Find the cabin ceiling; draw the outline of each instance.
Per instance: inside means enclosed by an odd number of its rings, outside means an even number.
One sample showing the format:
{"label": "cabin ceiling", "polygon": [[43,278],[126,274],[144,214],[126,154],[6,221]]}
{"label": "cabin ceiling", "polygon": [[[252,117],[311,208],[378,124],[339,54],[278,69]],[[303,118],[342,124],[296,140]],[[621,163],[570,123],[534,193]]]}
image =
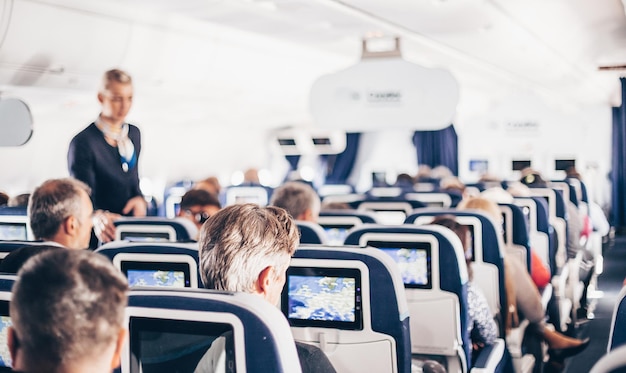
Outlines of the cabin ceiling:
{"label": "cabin ceiling", "polygon": [[431,67],[449,68],[463,84],[493,91],[505,86],[538,92],[559,101],[570,101],[575,105],[582,103],[620,103],[618,77],[626,71],[597,71],[600,65],[626,65],[626,17],[623,3],[618,0],[385,0],[124,0],[125,4],[176,14],[342,55],[358,56],[361,38],[377,33],[401,37],[404,58]]}

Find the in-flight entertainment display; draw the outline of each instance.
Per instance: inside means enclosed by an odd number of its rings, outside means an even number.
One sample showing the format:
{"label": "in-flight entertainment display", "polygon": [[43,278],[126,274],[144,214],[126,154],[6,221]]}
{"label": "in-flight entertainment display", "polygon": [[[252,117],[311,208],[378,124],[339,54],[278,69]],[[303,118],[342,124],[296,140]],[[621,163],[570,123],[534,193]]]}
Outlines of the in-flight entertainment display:
{"label": "in-flight entertainment display", "polygon": [[398,265],[406,288],[417,288],[432,289],[432,281],[430,257],[430,244],[423,242],[397,242],[369,241],[367,246],[377,247],[391,257]]}
{"label": "in-flight entertainment display", "polygon": [[282,309],[292,326],[305,326],[324,327],[353,330],[362,330],[361,274],[359,269],[328,268],[289,267],[287,274],[287,280],[283,292]]}

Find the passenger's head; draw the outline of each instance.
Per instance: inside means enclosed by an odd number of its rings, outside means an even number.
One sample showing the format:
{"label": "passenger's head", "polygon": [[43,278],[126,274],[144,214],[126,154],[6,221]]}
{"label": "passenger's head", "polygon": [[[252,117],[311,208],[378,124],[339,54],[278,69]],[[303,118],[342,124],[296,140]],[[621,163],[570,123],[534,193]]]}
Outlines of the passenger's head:
{"label": "passenger's head", "polygon": [[7,204],[10,198],[8,194],[0,191],[0,206],[8,205]]}
{"label": "passenger's head", "polygon": [[490,218],[496,222],[500,221],[502,218],[501,212],[497,204],[493,201],[485,198],[479,197],[470,197],[461,201],[457,207],[457,209],[462,210],[472,209],[476,210],[480,210],[486,213]]}
{"label": "passenger's head", "polygon": [[319,216],[320,206],[320,198],[312,187],[307,184],[300,182],[288,182],[274,190],[270,203],[270,205],[280,207],[286,210],[294,219],[313,222],[317,222]]}
{"label": "passenger's head", "polygon": [[133,91],[132,78],[125,72],[118,69],[113,69],[104,73],[99,91],[97,96],[102,108],[102,116],[111,121],[116,122],[123,122],[132,105]]}
{"label": "passenger's head", "polygon": [[465,191],[466,187],[457,177],[453,176],[449,176],[444,178],[440,180],[439,185],[440,189],[447,192],[455,193],[459,195],[463,195]]}
{"label": "passenger's head", "polygon": [[123,323],[128,287],[125,277],[104,257],[89,251],[63,250],[51,250],[29,259],[18,274],[18,278],[13,286],[10,314],[13,325],[10,329],[8,342],[15,370],[27,372],[64,372],[75,371],[108,372],[119,365],[119,357],[126,335]]}
{"label": "passenger's head", "polygon": [[345,202],[326,202],[321,204],[321,210],[325,211],[328,210],[349,210],[353,208],[350,205]]}
{"label": "passenger's head", "polygon": [[91,217],[93,212],[92,203],[89,196],[90,190],[88,186],[82,182],[71,178],[52,179],[45,182],[35,189],[31,196],[28,207],[28,212],[31,228],[36,239],[53,241],[72,249],[83,249],[88,247],[93,225]]}
{"label": "passenger's head", "polygon": [[413,177],[406,173],[402,173],[397,175],[395,185],[398,186],[412,186],[414,182]]}
{"label": "passenger's head", "polygon": [[244,173],[244,183],[258,185],[260,184],[260,178],[259,180],[258,170],[254,168],[249,168],[251,169],[247,169]]}
{"label": "passenger's head", "polygon": [[446,227],[454,232],[459,238],[462,244],[464,252],[470,280],[472,279],[473,275],[471,264],[473,254],[472,251],[472,238],[469,230],[467,226],[458,223],[453,215],[440,215],[433,220],[431,224],[436,225],[440,225]]}
{"label": "passenger's head", "polygon": [[497,203],[502,203],[509,204],[513,203],[514,198],[513,197],[508,190],[504,190],[501,186],[492,187],[487,189],[480,193],[480,197],[488,199]]}
{"label": "passenger's head", "polygon": [[428,165],[423,164],[418,166],[418,171],[415,176],[414,179],[415,182],[422,180],[432,179],[431,178],[431,176],[432,168]]}
{"label": "passenger's head", "polygon": [[194,189],[198,189],[205,190],[213,195],[218,196],[221,190],[221,185],[218,178],[214,176],[212,176],[197,182],[194,185]]}
{"label": "passenger's head", "polygon": [[567,167],[565,171],[566,173],[566,177],[568,178],[572,178],[580,180],[582,180],[582,176],[578,171],[575,166],[569,166],[571,167]]}
{"label": "passenger's head", "polygon": [[447,177],[454,176],[451,170],[447,167],[443,165],[438,165],[431,170],[430,176],[433,178],[438,179],[442,179]]}
{"label": "passenger's head", "polygon": [[24,193],[11,197],[7,202],[7,206],[12,207],[22,207],[24,208],[28,206],[28,202],[30,197],[30,193]]}
{"label": "passenger's head", "polygon": [[207,288],[230,291],[238,291],[259,294],[273,304],[277,304],[285,281],[285,274],[291,258],[299,242],[299,235],[297,227],[293,220],[285,210],[273,206],[261,207],[255,204],[235,204],[222,209],[203,225],[199,243],[200,270],[203,283]]}
{"label": "passenger's head", "polygon": [[180,207],[179,216],[187,218],[191,221],[200,229],[206,220],[220,210],[221,205],[217,197],[204,190],[199,189],[186,191],[181,200]]}
{"label": "passenger's head", "polygon": [[539,172],[528,168],[523,170],[522,171],[522,176],[520,182],[531,188],[543,188],[547,187],[547,181],[543,178]]}

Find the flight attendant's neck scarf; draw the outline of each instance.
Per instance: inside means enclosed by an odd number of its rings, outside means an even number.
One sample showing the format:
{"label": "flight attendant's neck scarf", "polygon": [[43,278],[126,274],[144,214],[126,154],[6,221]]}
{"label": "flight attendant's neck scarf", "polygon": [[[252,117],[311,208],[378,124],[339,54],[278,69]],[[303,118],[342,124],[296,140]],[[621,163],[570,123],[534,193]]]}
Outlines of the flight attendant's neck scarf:
{"label": "flight attendant's neck scarf", "polygon": [[112,125],[106,122],[99,115],[95,122],[97,127],[104,135],[104,136],[116,141],[119,154],[120,154],[121,166],[124,172],[126,172],[131,169],[136,165],[137,158],[135,152],[134,145],[128,135],[129,131],[129,126],[127,123],[123,123],[120,131],[114,131]]}

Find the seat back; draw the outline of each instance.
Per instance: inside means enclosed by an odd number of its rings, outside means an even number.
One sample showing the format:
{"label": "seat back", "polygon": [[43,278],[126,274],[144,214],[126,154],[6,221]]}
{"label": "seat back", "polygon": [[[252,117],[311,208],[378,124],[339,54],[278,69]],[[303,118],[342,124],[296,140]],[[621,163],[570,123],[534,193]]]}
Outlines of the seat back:
{"label": "seat back", "polygon": [[391,259],[376,249],[368,248],[317,246],[304,245],[299,247],[293,257],[287,273],[287,279],[282,296],[282,309],[292,326],[292,332],[296,340],[319,346],[326,354],[338,372],[378,371],[383,372],[410,372],[411,358],[408,310],[403,287],[397,268]]}
{"label": "seat back", "polygon": [[525,264],[529,272],[531,268],[531,251],[529,232],[529,226],[523,211],[519,206],[512,204],[499,204],[499,207],[502,213],[503,219],[503,237],[508,251],[514,255]]}
{"label": "seat back", "polygon": [[115,241],[104,245],[97,249],[96,252],[105,256],[111,260],[115,266],[119,269],[128,277],[130,286],[149,286],[183,288],[198,288],[201,281],[198,271],[199,260],[197,243],[173,243],[167,242],[159,243],[119,242]]}
{"label": "seat back", "polygon": [[373,213],[365,211],[349,210],[324,210],[319,213],[318,224],[324,229],[328,243],[328,244],[337,246],[338,245],[342,245],[349,230],[357,226],[367,223],[377,223],[375,216]]}
{"label": "seat back", "polygon": [[253,203],[261,206],[265,206],[269,203],[270,195],[270,191],[262,185],[251,185],[249,186],[232,186],[227,188],[223,194],[222,203],[225,206],[241,203]]}
{"label": "seat back", "polygon": [[182,242],[194,240],[197,236],[198,232],[197,227],[190,221],[184,218],[180,218],[146,217],[139,218],[133,217],[124,217],[119,219],[115,220],[116,233],[115,240],[138,241],[151,241],[149,242],[159,241]]}
{"label": "seat back", "polygon": [[414,209],[426,207],[424,203],[414,200],[409,200],[402,198],[379,198],[375,199],[367,199],[350,203],[350,206],[360,211],[371,211],[375,213],[377,221],[382,224],[391,225],[397,225],[402,224],[405,219]]}
{"label": "seat back", "polygon": [[435,226],[394,226],[366,225],[352,231],[346,239],[346,244],[377,247],[396,260],[401,270],[411,319],[411,352],[415,355],[437,355],[446,359],[448,371],[459,371],[466,372],[470,364],[469,360],[471,345],[468,332],[467,295],[467,271],[461,244],[457,236],[446,228]]}
{"label": "seat back", "polygon": [[533,197],[515,197],[513,204],[521,208],[525,217],[527,217],[530,245],[544,262],[551,268],[554,262],[554,258],[552,254],[556,252],[556,246],[551,250],[550,230],[554,231],[548,222],[547,203],[543,200],[536,201]]}
{"label": "seat back", "polygon": [[421,192],[419,193],[405,193],[405,198],[419,201],[423,203],[428,207],[436,207],[447,208],[451,207],[453,203],[451,195],[446,193],[434,192]]}
{"label": "seat back", "polygon": [[300,244],[326,244],[326,234],[323,228],[318,224],[306,221],[297,220],[296,224],[300,232]]}
{"label": "seat back", "polygon": [[612,321],[610,327],[610,331],[607,348],[607,352],[626,344],[626,287],[623,287],[618,295],[612,316]]}
{"label": "seat back", "polygon": [[354,187],[348,184],[326,184],[321,186],[317,189],[318,195],[322,198],[329,196],[335,196],[348,195],[354,193]]}
{"label": "seat back", "polygon": [[139,289],[130,291],[126,316],[126,322],[130,331],[129,341],[123,351],[121,372],[134,373],[154,371],[192,371],[207,353],[225,357],[226,371],[253,372],[302,372],[293,339],[287,322],[277,309],[259,296],[253,294],[220,292],[201,289],[182,291],[174,291],[162,289]]}
{"label": "seat back", "polygon": [[6,348],[0,349],[0,372],[12,372],[11,368],[12,364],[11,357],[7,345],[8,327],[12,325],[9,313],[9,308],[11,297],[11,293],[12,287],[16,279],[16,276],[8,275],[0,275],[0,344]]}
{"label": "seat back", "polygon": [[[474,276],[473,282],[483,291],[492,312],[501,321],[506,319],[504,313],[507,308],[504,276],[504,244],[498,230],[496,230],[494,222],[481,211],[469,210],[445,210],[421,209],[416,211],[408,217],[406,223],[420,225],[429,224],[437,216],[444,215],[454,215],[458,223],[468,226],[472,235],[473,264]],[[504,323],[500,322],[500,335],[504,335]]]}
{"label": "seat back", "polygon": [[2,206],[0,209],[0,240],[13,240],[30,241],[35,239],[31,230],[26,208],[20,207],[12,207]]}
{"label": "seat back", "polygon": [[190,182],[180,182],[173,186],[167,189],[164,194],[164,215],[168,218],[174,218],[177,216],[180,209],[180,204],[182,197],[191,187],[192,183]]}
{"label": "seat back", "polygon": [[549,223],[554,227],[555,235],[556,233],[557,244],[555,256],[555,268],[561,268],[564,266],[567,259],[567,226],[565,218],[565,206],[563,198],[556,190],[548,188],[531,188],[531,195],[537,197],[541,197],[545,199],[548,205],[548,209]]}

